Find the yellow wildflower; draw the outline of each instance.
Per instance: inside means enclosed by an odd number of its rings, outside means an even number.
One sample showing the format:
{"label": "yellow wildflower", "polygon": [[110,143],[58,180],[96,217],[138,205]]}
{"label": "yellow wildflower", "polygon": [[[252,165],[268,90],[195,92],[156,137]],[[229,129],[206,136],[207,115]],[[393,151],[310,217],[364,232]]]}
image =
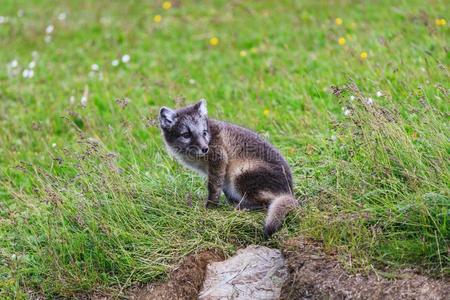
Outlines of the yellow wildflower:
{"label": "yellow wildflower", "polygon": [[438,19],[436,19],[435,22],[436,25],[439,26],[445,26],[446,24],[446,20],[442,18]]}
{"label": "yellow wildflower", "polygon": [[335,20],[335,24],[338,25],[338,26],[343,24],[343,20],[340,18],[336,18]]}
{"label": "yellow wildflower", "polygon": [[362,52],[361,52],[360,56],[361,60],[363,60],[367,59],[368,55],[368,53],[364,51]]}
{"label": "yellow wildflower", "polygon": [[347,42],[346,41],[344,37],[340,37],[338,40],[338,43],[339,45],[343,45]]}
{"label": "yellow wildflower", "polygon": [[154,22],[156,23],[160,23],[162,19],[162,16],[160,15],[155,15],[154,18]]}
{"label": "yellow wildflower", "polygon": [[172,3],[170,1],[167,1],[163,2],[163,6],[162,4],[163,9],[168,10],[172,7]]}
{"label": "yellow wildflower", "polygon": [[240,51],[240,56],[243,57],[247,56],[247,51],[243,50]]}
{"label": "yellow wildflower", "polygon": [[209,40],[209,44],[212,46],[217,46],[219,43],[219,39],[217,37],[213,37]]}
{"label": "yellow wildflower", "polygon": [[266,110],[265,108],[263,112],[264,116],[268,116],[270,114],[270,110],[266,108]]}

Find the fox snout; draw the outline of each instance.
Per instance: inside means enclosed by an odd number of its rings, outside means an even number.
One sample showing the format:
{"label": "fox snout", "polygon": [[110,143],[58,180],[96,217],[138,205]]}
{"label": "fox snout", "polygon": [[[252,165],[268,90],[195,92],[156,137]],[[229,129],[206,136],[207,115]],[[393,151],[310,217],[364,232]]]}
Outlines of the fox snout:
{"label": "fox snout", "polygon": [[207,154],[209,150],[208,141],[203,137],[199,137],[197,141],[196,145],[199,150],[200,153],[203,154]]}
{"label": "fox snout", "polygon": [[209,146],[206,144],[203,144],[199,145],[192,145],[188,147],[188,153],[194,155],[204,155],[208,153],[209,151]]}

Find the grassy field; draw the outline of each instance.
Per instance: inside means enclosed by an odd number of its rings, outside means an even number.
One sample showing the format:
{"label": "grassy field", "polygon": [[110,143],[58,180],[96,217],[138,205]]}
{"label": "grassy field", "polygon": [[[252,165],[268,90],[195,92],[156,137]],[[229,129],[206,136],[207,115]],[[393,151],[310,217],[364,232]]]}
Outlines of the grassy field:
{"label": "grassy field", "polygon": [[[175,1],[30,1],[2,0],[0,12],[0,298],[25,298],[30,290],[52,297],[70,297],[80,293],[98,291],[120,295],[126,288],[140,282],[150,282],[160,278],[185,255],[206,248],[220,248],[228,255],[248,244],[257,243],[279,247],[285,240],[302,235],[322,240],[329,251],[337,251],[349,271],[373,271],[388,275],[405,266],[437,277],[450,276],[450,233],[449,52],[448,1],[389,1]],[[266,137],[282,151],[293,168],[297,196],[304,205],[290,216],[282,230],[270,241],[262,240],[263,213],[236,212],[227,203],[212,211],[202,208],[206,192],[203,179],[182,168],[166,154],[155,121],[160,106],[179,107],[206,97],[210,116],[252,128]]]}

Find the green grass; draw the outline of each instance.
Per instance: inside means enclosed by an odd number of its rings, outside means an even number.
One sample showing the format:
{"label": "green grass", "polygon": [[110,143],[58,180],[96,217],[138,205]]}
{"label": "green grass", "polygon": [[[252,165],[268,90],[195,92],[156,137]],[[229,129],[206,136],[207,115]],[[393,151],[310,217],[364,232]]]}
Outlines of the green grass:
{"label": "green grass", "polygon": [[[303,235],[323,240],[328,249],[337,250],[349,271],[380,269],[390,272],[407,266],[438,277],[450,275],[449,184],[449,27],[436,25],[435,21],[449,11],[447,1],[337,1],[332,6],[323,1],[183,1],[166,11],[160,1],[135,2],[115,1],[5,1],[0,6],[0,16],[9,17],[0,29],[0,297],[24,298],[30,290],[52,297],[99,291],[120,295],[127,286],[162,278],[182,257],[199,249],[218,248],[231,255],[236,249],[255,242],[279,247],[285,239]],[[226,204],[215,210],[204,210],[202,202],[207,195],[202,179],[181,167],[166,154],[155,121],[159,107],[183,105],[206,97],[210,116],[250,127],[265,136],[283,152],[293,168],[297,195],[304,205],[290,217],[279,234],[269,243],[262,240],[263,213],[236,212]],[[33,78],[22,78],[22,72],[32,60],[33,50],[38,54]],[[110,62],[130,54],[131,62],[114,67]],[[47,25],[54,24],[50,43],[44,42]],[[86,108],[79,104],[84,93],[88,96]],[[216,47],[208,44],[211,37],[220,39]],[[57,20],[60,12],[67,12],[66,21]],[[15,59],[19,60],[16,69],[6,66]],[[90,74],[92,64],[99,64],[99,71]],[[116,99],[130,99],[124,108]],[[156,14],[163,16],[160,23],[153,22]],[[341,26],[334,24],[337,17],[344,19]],[[340,37],[347,39],[344,45],[337,44]],[[367,59],[360,59],[361,52],[367,52]],[[373,98],[373,104],[367,104],[367,97]]]}

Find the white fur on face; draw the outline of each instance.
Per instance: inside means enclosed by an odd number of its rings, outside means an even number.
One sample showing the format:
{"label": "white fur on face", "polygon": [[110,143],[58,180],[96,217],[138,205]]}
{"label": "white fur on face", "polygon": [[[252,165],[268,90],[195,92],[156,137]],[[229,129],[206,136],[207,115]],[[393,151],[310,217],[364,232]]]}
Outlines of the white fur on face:
{"label": "white fur on face", "polygon": [[184,166],[192,170],[197,172],[199,175],[203,176],[207,176],[208,171],[208,167],[206,163],[202,161],[191,159],[187,156],[181,154],[177,152],[164,140],[166,147],[166,148],[171,155]]}

